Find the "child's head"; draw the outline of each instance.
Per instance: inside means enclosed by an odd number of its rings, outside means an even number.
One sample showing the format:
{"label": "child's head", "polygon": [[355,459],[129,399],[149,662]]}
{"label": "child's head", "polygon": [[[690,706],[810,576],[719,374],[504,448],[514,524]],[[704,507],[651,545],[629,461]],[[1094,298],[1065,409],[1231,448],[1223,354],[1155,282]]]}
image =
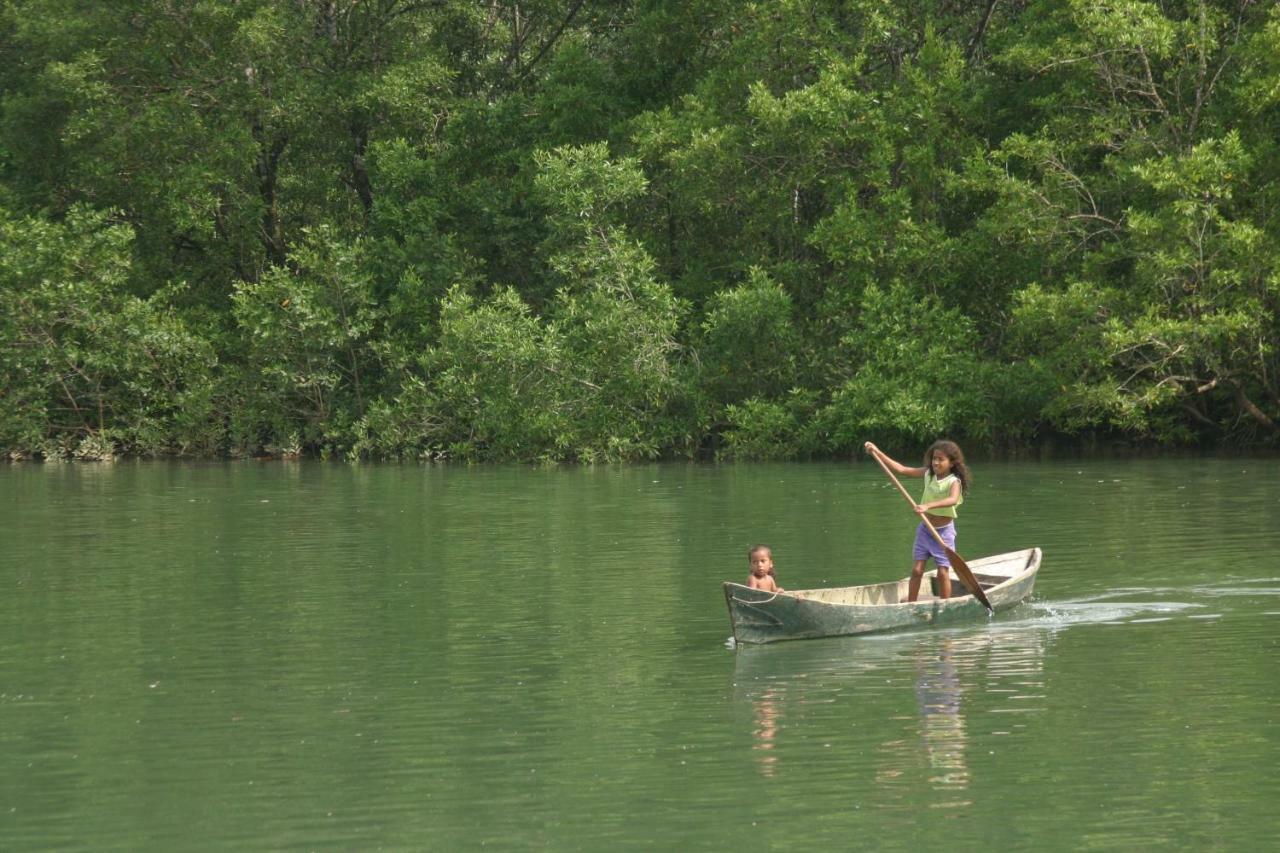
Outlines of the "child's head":
{"label": "child's head", "polygon": [[757,544],[750,549],[748,555],[751,572],[758,577],[773,575],[774,570],[770,546]]}
{"label": "child's head", "polygon": [[972,478],[965,461],[963,452],[956,443],[948,440],[937,440],[929,447],[924,456],[924,465],[938,479],[954,473],[960,481],[963,493],[968,493]]}

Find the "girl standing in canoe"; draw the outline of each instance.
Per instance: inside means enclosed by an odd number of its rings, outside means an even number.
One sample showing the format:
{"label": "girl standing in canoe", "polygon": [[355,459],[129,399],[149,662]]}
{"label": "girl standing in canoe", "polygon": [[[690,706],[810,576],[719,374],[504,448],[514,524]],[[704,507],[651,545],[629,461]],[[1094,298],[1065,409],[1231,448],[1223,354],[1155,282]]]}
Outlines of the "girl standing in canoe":
{"label": "girl standing in canoe", "polygon": [[[915,512],[930,522],[949,548],[955,550],[957,507],[961,504],[971,485],[972,476],[965,463],[963,453],[956,443],[940,439],[933,443],[924,454],[924,467],[907,467],[889,457],[870,441],[865,443],[864,448],[898,475],[925,478],[923,495],[914,508]],[[913,549],[913,561],[907,600],[916,602],[927,560],[933,558],[937,567],[939,598],[950,598],[950,560],[945,550],[932,538],[923,520],[917,528]]]}

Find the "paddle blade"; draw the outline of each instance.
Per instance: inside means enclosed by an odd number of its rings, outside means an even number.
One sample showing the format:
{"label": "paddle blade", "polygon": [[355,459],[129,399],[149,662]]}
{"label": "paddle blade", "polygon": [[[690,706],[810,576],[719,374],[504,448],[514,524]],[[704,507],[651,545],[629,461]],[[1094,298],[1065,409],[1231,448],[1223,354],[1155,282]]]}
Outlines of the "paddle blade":
{"label": "paddle blade", "polygon": [[953,567],[962,582],[969,590],[990,612],[995,612],[982,590],[980,585],[963,559],[952,549],[944,546],[944,550],[949,558]]}

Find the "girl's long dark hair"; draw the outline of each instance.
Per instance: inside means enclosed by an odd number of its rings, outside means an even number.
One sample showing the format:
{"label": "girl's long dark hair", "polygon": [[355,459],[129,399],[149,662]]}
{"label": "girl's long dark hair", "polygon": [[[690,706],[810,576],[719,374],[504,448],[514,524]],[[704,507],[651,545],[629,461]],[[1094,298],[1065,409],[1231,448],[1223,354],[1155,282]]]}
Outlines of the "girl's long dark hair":
{"label": "girl's long dark hair", "polygon": [[960,481],[962,488],[962,494],[968,495],[972,481],[972,475],[965,462],[963,452],[955,442],[948,440],[937,440],[929,447],[924,456],[924,466],[928,472],[932,474],[932,457],[935,452],[941,452],[951,461],[952,471]]}

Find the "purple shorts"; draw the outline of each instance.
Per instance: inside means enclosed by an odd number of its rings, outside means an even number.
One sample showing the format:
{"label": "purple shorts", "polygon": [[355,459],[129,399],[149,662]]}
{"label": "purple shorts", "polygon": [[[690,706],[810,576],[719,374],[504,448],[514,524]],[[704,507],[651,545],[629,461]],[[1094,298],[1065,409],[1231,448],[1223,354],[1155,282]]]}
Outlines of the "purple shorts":
{"label": "purple shorts", "polygon": [[[926,560],[933,557],[937,566],[950,568],[951,562],[943,549],[929,532],[925,524],[921,522],[918,526],[913,546],[913,560]],[[934,527],[942,539],[953,552],[956,534],[956,524],[953,522],[943,527]]]}

